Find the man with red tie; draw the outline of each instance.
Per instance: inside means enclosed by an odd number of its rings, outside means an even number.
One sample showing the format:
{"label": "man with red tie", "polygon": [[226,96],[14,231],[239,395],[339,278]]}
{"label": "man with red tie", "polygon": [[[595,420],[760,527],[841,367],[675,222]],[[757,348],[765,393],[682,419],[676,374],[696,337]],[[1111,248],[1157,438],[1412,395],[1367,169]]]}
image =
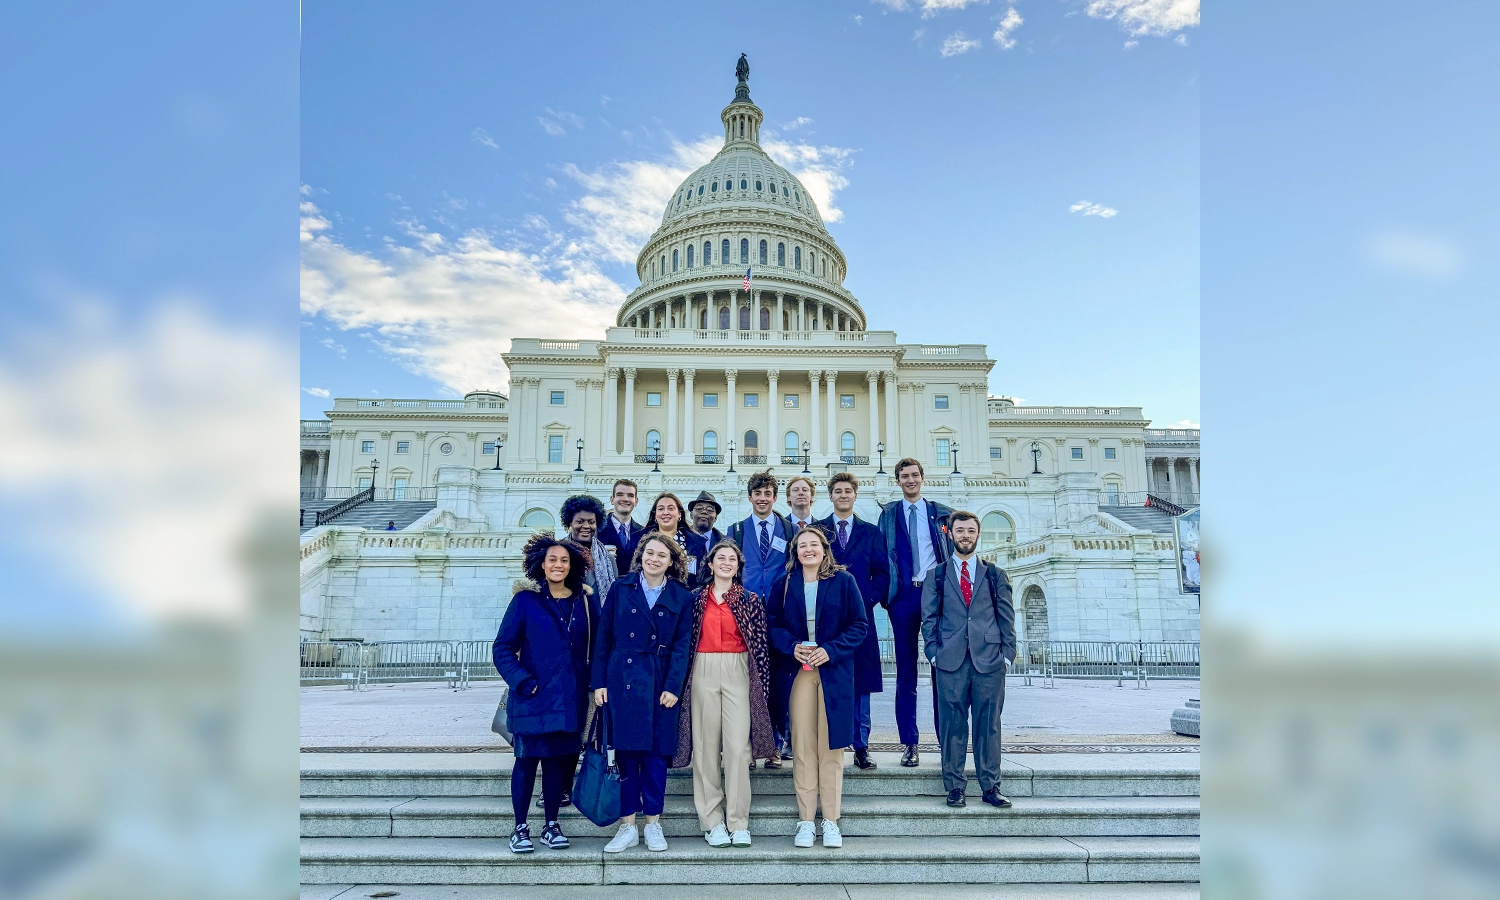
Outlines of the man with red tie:
{"label": "man with red tie", "polygon": [[954,510],[947,518],[954,549],[951,558],[931,571],[923,584],[921,604],[924,647],[935,681],[938,727],[944,785],[949,807],[964,807],[966,786],[965,763],[972,723],[975,768],[984,801],[1000,808],[1012,805],[1000,791],[1001,713],[1003,707],[1006,671],[1016,652],[1011,586],[1004,572],[976,555],[981,523],[972,512]]}

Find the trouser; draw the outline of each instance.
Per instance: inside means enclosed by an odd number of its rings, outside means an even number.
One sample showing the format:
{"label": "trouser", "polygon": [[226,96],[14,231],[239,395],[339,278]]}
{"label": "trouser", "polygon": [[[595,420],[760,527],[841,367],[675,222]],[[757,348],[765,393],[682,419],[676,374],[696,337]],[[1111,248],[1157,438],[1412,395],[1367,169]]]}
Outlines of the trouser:
{"label": "trouser", "polygon": [[669,757],[645,751],[623,751],[617,750],[615,756],[620,769],[622,794],[620,812],[622,817],[641,812],[648,816],[659,816],[663,811],[667,770]]}
{"label": "trouser", "polygon": [[867,693],[858,693],[855,710],[856,718],[856,727],[853,748],[857,750],[867,749],[871,730],[871,695]]}
{"label": "trouser", "polygon": [[511,778],[511,797],[516,824],[526,823],[529,809],[533,795],[538,764],[542,768],[543,782],[542,793],[544,805],[545,821],[552,822],[557,820],[562,796],[570,784],[570,770],[576,766],[577,760],[576,754],[548,757],[525,757],[514,760]]}
{"label": "trouser", "polygon": [[804,670],[799,668],[791,690],[791,733],[793,749],[793,777],[800,821],[814,821],[820,799],[824,819],[837,822],[840,814],[844,752],[842,748],[829,749],[829,734],[823,688],[819,668]]}
{"label": "trouser", "polygon": [[918,675],[918,655],[921,638],[921,589],[904,583],[889,610],[897,672],[894,704],[899,740],[904,745],[918,744],[919,736],[916,720],[916,695]]}
{"label": "trouser", "polygon": [[989,674],[979,673],[974,667],[968,654],[956,671],[950,672],[933,667],[939,707],[940,741],[943,781],[945,791],[966,789],[965,758],[970,738],[970,720],[972,716],[973,751],[979,785],[984,792],[999,787],[1001,778],[1001,715],[1004,701],[1005,671],[1003,667]]}
{"label": "trouser", "polygon": [[691,702],[692,759],[694,802],[701,830],[709,831],[722,822],[730,831],[747,830],[751,791],[749,768],[751,760],[750,732],[751,724],[748,653],[700,653],[696,655],[692,673]]}

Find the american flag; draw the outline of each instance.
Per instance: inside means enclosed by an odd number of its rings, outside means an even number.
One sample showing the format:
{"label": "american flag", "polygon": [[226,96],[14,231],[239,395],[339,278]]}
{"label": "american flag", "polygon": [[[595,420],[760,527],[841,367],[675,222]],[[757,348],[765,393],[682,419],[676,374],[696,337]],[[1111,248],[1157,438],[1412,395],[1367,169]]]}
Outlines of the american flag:
{"label": "american flag", "polygon": [[751,271],[748,267],[743,282],[742,289],[748,292],[751,286]]}

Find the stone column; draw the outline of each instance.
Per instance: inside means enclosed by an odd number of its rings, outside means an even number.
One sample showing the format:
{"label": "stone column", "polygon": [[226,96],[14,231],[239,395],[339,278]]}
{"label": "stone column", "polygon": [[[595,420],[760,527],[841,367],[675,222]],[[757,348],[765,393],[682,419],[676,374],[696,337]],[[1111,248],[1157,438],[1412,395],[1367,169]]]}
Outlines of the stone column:
{"label": "stone column", "polygon": [[664,442],[663,455],[680,453],[677,424],[678,418],[678,381],[681,369],[671,368],[666,370],[668,378],[667,434]]}
{"label": "stone column", "polygon": [[760,291],[754,291],[751,300],[752,307],[751,318],[751,331],[760,332],[760,314],[761,308]]}
{"label": "stone column", "polygon": [[694,415],[695,379],[695,368],[683,368],[683,374],[685,385],[684,413],[683,415],[685,452],[695,455],[697,446],[693,422]]}
{"label": "stone column", "polygon": [[875,444],[880,441],[879,434],[879,413],[878,409],[879,397],[879,378],[880,374],[878,370],[867,370],[866,374],[868,390],[869,422],[869,428],[866,441],[867,456],[875,456]]}
{"label": "stone column", "polygon": [[1191,480],[1192,491],[1195,497],[1199,497],[1201,493],[1200,486],[1200,466],[1201,462],[1200,458],[1189,458],[1189,472]]}
{"label": "stone column", "polygon": [[788,330],[788,323],[784,319],[784,293],[779,291],[775,293],[776,299],[776,315],[777,317],[775,330],[780,331]]}
{"label": "stone column", "polygon": [[821,421],[819,413],[822,371],[813,369],[809,374],[811,401],[811,423],[806,438],[810,446],[809,454],[822,454],[822,438],[818,431]]}
{"label": "stone column", "polygon": [[720,453],[727,453],[728,440],[737,440],[736,434],[737,382],[737,369],[726,369],[725,373],[727,384],[727,422],[726,429],[728,433],[719,443]]}
{"label": "stone column", "polygon": [[[585,459],[599,459],[602,449],[602,403],[595,399],[595,388],[603,385],[600,381],[589,378],[575,379],[575,384],[579,388],[583,403],[581,410],[582,419],[579,436],[585,441]],[[576,466],[577,460],[575,449],[574,460]]]}
{"label": "stone column", "polygon": [[619,450],[617,421],[619,394],[619,367],[607,367],[603,403],[603,438],[602,451],[615,454]]}
{"label": "stone column", "polygon": [[779,393],[779,370],[770,368],[767,372],[768,386],[768,429],[769,433],[763,439],[762,446],[765,455],[772,465],[779,463],[779,457],[782,451],[782,438],[778,430],[778,412],[782,402]]}
{"label": "stone column", "polygon": [[313,488],[317,489],[316,498],[323,499],[326,488],[326,483],[329,457],[330,451],[326,449],[317,451],[317,471]]}
{"label": "stone column", "polygon": [[838,409],[838,400],[836,390],[836,379],[838,374],[836,370],[827,370],[825,374],[827,387],[826,440],[826,452],[830,454],[839,454],[841,450],[838,440],[837,413]]}
{"label": "stone column", "polygon": [[1176,457],[1168,456],[1166,460],[1167,481],[1164,489],[1169,495],[1168,499],[1175,501],[1170,495],[1176,491],[1176,480],[1175,465],[1177,461]]}
{"label": "stone column", "polygon": [[634,367],[627,367],[623,369],[625,376],[624,424],[622,437],[623,445],[623,452],[633,463],[634,407],[635,386],[637,371]]}
{"label": "stone column", "polygon": [[883,375],[885,386],[885,436],[886,452],[899,459],[900,448],[898,438],[899,431],[898,426],[897,403],[898,396],[894,371],[886,371]]}

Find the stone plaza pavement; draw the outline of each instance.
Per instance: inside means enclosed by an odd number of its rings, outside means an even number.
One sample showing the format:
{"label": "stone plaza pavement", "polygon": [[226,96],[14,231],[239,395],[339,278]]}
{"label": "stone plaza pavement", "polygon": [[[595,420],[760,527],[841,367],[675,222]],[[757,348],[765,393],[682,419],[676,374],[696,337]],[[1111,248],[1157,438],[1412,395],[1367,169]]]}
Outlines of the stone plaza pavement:
{"label": "stone plaza pavement", "polygon": [[[341,687],[308,687],[301,690],[301,747],[306,748],[378,747],[506,747],[503,741],[488,729],[500,694],[500,682],[473,682],[467,691],[454,691],[441,682],[399,684],[375,684],[360,692]],[[1064,743],[1197,744],[1196,739],[1177,736],[1170,729],[1171,712],[1199,695],[1198,680],[1154,680],[1147,689],[1139,689],[1130,681],[1117,688],[1113,680],[1056,680],[1056,688],[1045,688],[1037,677],[1029,687],[1017,676],[1008,680],[1003,718],[1003,737],[1006,745]],[[897,740],[893,701],[894,682],[888,677],[885,692],[872,696],[872,744],[892,744]],[[918,686],[918,722],[924,744],[933,741],[930,685],[924,679]]]}

